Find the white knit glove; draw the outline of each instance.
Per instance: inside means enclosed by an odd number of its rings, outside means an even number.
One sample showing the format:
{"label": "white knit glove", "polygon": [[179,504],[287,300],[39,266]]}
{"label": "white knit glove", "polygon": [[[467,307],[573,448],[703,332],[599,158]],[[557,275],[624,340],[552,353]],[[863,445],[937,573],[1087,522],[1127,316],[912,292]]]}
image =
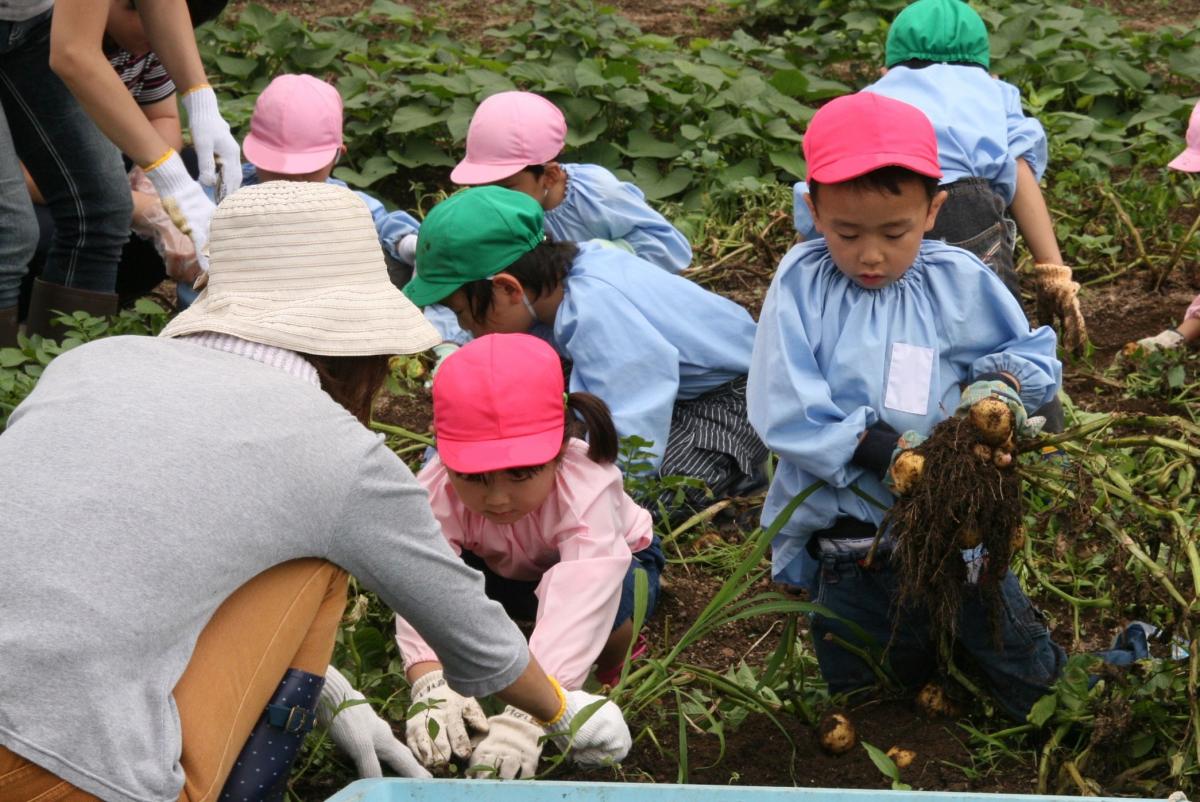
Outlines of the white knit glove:
{"label": "white knit glove", "polygon": [[467,759],[473,751],[469,729],[486,734],[489,728],[489,720],[475,699],[459,695],[446,684],[441,670],[435,670],[418,678],[412,685],[412,704],[425,706],[409,717],[406,727],[407,741],[422,764],[429,767],[447,764],[452,755]]}
{"label": "white knit glove", "polygon": [[411,266],[415,264],[415,255],[418,238],[418,234],[407,234],[398,241],[396,247],[397,258],[405,264]]}
{"label": "white knit glove", "polygon": [[1153,352],[1162,349],[1173,349],[1182,345],[1184,341],[1184,337],[1179,331],[1172,329],[1167,329],[1151,337],[1143,338],[1137,341],[1137,345],[1147,352]]}
{"label": "white knit glove", "polygon": [[542,750],[541,738],[546,732],[529,714],[509,705],[502,713],[488,719],[489,728],[487,736],[474,748],[468,770],[469,776],[503,779],[531,778],[536,775],[538,763]]}
{"label": "white knit glove", "polygon": [[421,766],[408,748],[396,738],[389,724],[374,711],[361,693],[353,688],[347,679],[333,666],[328,666],[318,705],[317,721],[328,728],[330,736],[334,743],[354,761],[360,778],[382,777],[381,759],[402,777],[417,778],[428,778],[432,775]]}
{"label": "white knit glove", "polygon": [[[632,745],[632,738],[620,708],[614,703],[600,696],[576,690],[566,692],[566,711],[558,722],[546,728],[546,732],[554,736],[554,741],[565,754],[570,746],[570,758],[581,766],[599,766],[611,762],[620,762],[628,753]],[[601,703],[578,728],[573,737],[569,735],[572,723],[582,711],[597,703]]]}
{"label": "white knit glove", "polygon": [[[211,87],[203,86],[191,90],[182,96],[182,102],[187,112],[189,129],[198,159],[199,183],[216,188],[216,202],[220,202],[225,195],[234,193],[240,186],[242,178],[240,158],[240,148],[227,123],[220,114],[215,93]],[[221,181],[217,181],[215,157],[220,159]]]}
{"label": "white knit glove", "polygon": [[191,179],[179,155],[172,150],[168,158],[145,173],[157,192],[164,209],[176,227],[183,233],[191,237],[195,245],[196,254],[202,268],[206,271],[208,266],[207,247],[211,220],[216,207],[197,183]]}

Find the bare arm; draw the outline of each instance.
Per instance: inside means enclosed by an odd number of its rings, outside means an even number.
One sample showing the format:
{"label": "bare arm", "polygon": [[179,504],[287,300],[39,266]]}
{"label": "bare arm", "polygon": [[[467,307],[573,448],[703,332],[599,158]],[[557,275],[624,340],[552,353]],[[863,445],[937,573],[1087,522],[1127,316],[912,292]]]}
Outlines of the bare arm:
{"label": "bare arm", "polygon": [[185,94],[190,90],[208,82],[195,41],[195,36],[185,0],[138,0],[137,8],[151,47],[166,69],[180,93]]}
{"label": "bare arm", "polygon": [[106,136],[138,165],[150,165],[167,151],[168,144],[145,116],[103,54],[102,43],[106,16],[96,13],[94,0],[57,0],[52,18],[50,67],[67,85],[89,116]]}
{"label": "bare arm", "polygon": [[1038,182],[1031,168],[1024,158],[1017,158],[1017,187],[1011,207],[1011,213],[1023,238],[1033,257],[1035,263],[1062,264],[1062,257],[1057,242],[1051,218]]}
{"label": "bare arm", "polygon": [[169,146],[178,151],[182,150],[183,142],[181,124],[176,94],[172,94],[168,97],[154,103],[142,106],[142,112]]}

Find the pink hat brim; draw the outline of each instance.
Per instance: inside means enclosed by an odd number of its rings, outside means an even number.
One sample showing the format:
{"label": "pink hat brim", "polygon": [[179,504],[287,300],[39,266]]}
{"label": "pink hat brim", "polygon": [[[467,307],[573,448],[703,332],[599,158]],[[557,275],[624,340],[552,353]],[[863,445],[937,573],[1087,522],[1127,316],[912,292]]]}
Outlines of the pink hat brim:
{"label": "pink hat brim", "polygon": [[488,441],[457,441],[438,435],[436,439],[436,447],[442,462],[457,473],[475,474],[520,467],[542,465],[554,459],[561,450],[563,438],[563,426],[555,430]]}
{"label": "pink hat brim", "polygon": [[468,158],[464,158],[452,171],[450,177],[452,182],[459,185],[468,186],[489,184],[515,175],[530,165],[523,162],[498,164],[484,164],[472,162]]}
{"label": "pink hat brim", "polygon": [[1200,151],[1192,148],[1187,148],[1167,165],[1172,169],[1187,172],[1200,172]]}
{"label": "pink hat brim", "polygon": [[247,160],[257,168],[286,175],[300,175],[314,172],[330,164],[340,150],[339,146],[322,148],[311,152],[282,152],[264,143],[251,133],[243,141],[243,151]]}
{"label": "pink hat brim", "polygon": [[831,164],[823,165],[816,171],[810,170],[808,179],[824,184],[840,183],[851,180],[877,169],[890,166],[899,166],[929,177],[940,179],[943,174],[937,161],[908,153],[869,153],[850,156],[841,159]]}

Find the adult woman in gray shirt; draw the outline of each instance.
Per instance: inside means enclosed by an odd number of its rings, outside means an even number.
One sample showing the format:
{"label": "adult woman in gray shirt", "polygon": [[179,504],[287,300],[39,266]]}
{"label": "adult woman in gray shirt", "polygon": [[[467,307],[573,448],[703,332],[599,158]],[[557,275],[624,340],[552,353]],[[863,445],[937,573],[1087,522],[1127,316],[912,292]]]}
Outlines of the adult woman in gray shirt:
{"label": "adult woman in gray shirt", "polygon": [[[562,736],[578,710],[601,697],[560,690],[530,658],[526,642],[500,606],[483,595],[481,577],[455,557],[439,532],[421,488],[401,461],[364,425],[389,354],[418,352],[438,343],[437,334],[389,281],[369,212],[350,191],[330,185],[274,182],[242,190],[222,203],[213,220],[208,285],[196,303],[172,322],[160,338],[116,337],[81,346],[55,359],[0,439],[0,738],[0,789],[15,802],[48,792],[126,802],[268,798],[286,782],[287,767],[310,723],[345,602],[347,571],[409,621],[445,660],[445,681],[464,696],[496,694]],[[607,702],[573,736],[577,760],[594,762],[625,757],[631,738],[618,708]]]}

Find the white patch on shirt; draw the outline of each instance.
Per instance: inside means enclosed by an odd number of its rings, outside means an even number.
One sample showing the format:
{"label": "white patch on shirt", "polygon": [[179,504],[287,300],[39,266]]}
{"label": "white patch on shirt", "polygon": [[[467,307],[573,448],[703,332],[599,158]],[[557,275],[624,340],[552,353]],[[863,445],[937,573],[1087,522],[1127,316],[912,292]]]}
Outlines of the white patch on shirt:
{"label": "white patch on shirt", "polygon": [[900,343],[893,343],[884,404],[886,408],[921,416],[927,415],[935,351],[931,348]]}

